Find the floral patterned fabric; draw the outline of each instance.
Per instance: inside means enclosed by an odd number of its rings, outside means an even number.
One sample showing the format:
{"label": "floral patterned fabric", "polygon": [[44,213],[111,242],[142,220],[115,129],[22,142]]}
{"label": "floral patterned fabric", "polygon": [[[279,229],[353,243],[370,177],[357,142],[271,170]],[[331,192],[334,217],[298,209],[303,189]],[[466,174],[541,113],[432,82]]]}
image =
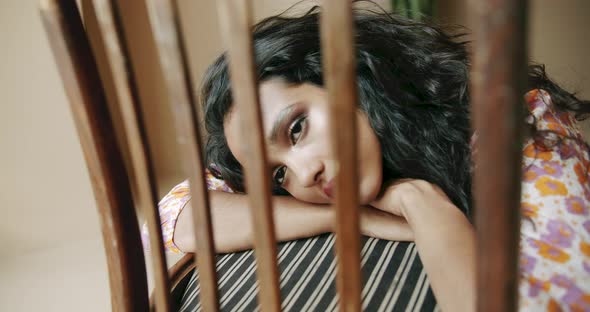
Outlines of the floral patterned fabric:
{"label": "floral patterned fabric", "polygon": [[[520,256],[520,311],[590,311],[590,179],[589,175],[590,159],[590,150],[584,145],[582,136],[571,113],[558,111],[553,105],[549,94],[545,90],[536,89],[528,92],[525,96],[526,104],[530,114],[525,121],[536,129],[536,135],[525,142],[523,150],[523,171],[521,208],[522,218]],[[172,189],[162,200],[159,205],[162,228],[166,249],[175,252],[180,252],[173,241],[174,228],[179,214],[189,200],[188,182],[184,181]],[[207,170],[208,189],[231,192],[230,188],[221,180],[217,179]],[[149,248],[147,241],[147,229],[145,224],[142,231],[145,247]],[[473,153],[477,153],[476,144],[477,138],[475,134],[472,139]]]}
{"label": "floral patterned fabric", "polygon": [[[175,186],[159,203],[158,206],[162,232],[165,249],[172,252],[177,253],[181,252],[174,242],[174,231],[178,217],[183,209],[190,200],[190,192],[188,179]],[[205,172],[208,190],[214,190],[228,192],[233,192],[229,186],[227,186],[223,180],[215,178],[213,174],[208,170]],[[149,239],[147,224],[143,224],[141,233],[143,245],[145,250],[150,250]]]}
{"label": "floral patterned fabric", "polygon": [[525,122],[535,126],[537,134],[525,142],[523,157],[523,173],[521,207],[522,218],[521,227],[520,260],[520,311],[590,311],[590,185],[589,180],[590,152],[584,142],[572,113],[557,111],[553,105],[549,94],[543,90],[531,90],[525,97],[530,113]]}

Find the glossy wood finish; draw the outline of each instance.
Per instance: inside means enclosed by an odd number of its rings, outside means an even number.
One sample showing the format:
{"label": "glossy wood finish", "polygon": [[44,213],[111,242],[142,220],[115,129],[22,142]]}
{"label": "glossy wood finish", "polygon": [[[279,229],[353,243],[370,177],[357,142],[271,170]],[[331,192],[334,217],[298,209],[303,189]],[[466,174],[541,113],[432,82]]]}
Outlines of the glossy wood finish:
{"label": "glossy wood finish", "polygon": [[358,187],[356,125],[357,98],[356,81],[356,66],[353,33],[352,6],[351,1],[327,0],[323,2],[323,11],[321,17],[322,50],[325,85],[327,89],[331,120],[331,134],[335,143],[332,149],[337,158],[336,195],[337,222],[336,227],[336,248],[338,260],[337,286],[339,297],[340,311],[361,311],[361,280]]}
{"label": "glossy wood finish", "polygon": [[506,0],[484,1],[471,1],[470,8],[477,20],[474,38],[473,72],[471,77],[472,87],[472,111],[475,128],[478,133],[478,149],[474,182],[476,226],[478,241],[478,298],[477,311],[516,311],[518,294],[518,272],[517,267],[520,218],[520,184],[522,148],[521,133],[524,105],[523,97],[526,80],[526,49],[527,45],[526,18],[527,0]]}
{"label": "glossy wood finish", "polygon": [[190,177],[191,199],[193,210],[193,221],[197,246],[197,255],[196,260],[198,264],[201,297],[201,302],[205,311],[219,311],[219,306],[215,262],[215,252],[213,242],[213,233],[207,188],[201,150],[201,136],[199,132],[196,102],[188,66],[188,62],[182,38],[177,8],[170,0],[155,1],[148,8],[160,61],[168,95],[168,104],[174,113],[176,130],[176,139],[183,162],[185,175]]}
{"label": "glossy wood finish", "polygon": [[247,161],[244,166],[246,187],[253,215],[254,241],[257,264],[257,276],[260,287],[258,299],[263,311],[278,311],[280,307],[280,292],[278,278],[276,243],[272,216],[270,175],[267,165],[267,159],[258,96],[257,82],[255,76],[251,27],[252,23],[251,3],[247,0],[223,0],[218,2],[220,17],[220,24],[228,50],[233,99],[240,99],[233,104],[240,106],[243,113],[240,122],[243,135],[242,147],[247,157]]}
{"label": "glossy wood finish", "polygon": [[125,48],[121,43],[117,21],[110,0],[96,0],[94,1],[86,1],[83,6],[87,18],[86,27],[93,49],[108,99],[116,102],[120,110],[130,155],[133,173],[136,179],[135,197],[137,201],[137,207],[142,210],[148,226],[150,245],[159,247],[152,248],[150,253],[153,265],[155,285],[155,300],[158,311],[169,311],[171,306],[169,294],[169,283],[167,275],[167,268],[163,245],[163,240],[160,228],[160,219],[157,206],[158,200],[154,170],[150,157],[143,119],[137,102],[133,95],[133,80],[127,74]]}
{"label": "glossy wood finish", "polygon": [[146,311],[148,307],[147,283],[145,265],[137,220],[134,210],[128,181],[121,154],[118,148],[110,116],[107,107],[105,93],[100,81],[99,74],[75,1],[46,0],[41,3],[41,10],[44,23],[71,108],[90,176],[99,214],[108,265],[112,307],[113,311]]}

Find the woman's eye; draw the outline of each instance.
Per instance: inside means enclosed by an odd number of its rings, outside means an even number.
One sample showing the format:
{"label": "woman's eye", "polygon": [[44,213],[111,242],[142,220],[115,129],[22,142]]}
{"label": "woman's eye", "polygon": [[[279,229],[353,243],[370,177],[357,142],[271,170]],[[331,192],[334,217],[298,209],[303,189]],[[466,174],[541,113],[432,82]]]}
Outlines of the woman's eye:
{"label": "woman's eye", "polygon": [[293,124],[289,130],[289,137],[290,139],[292,144],[295,144],[299,139],[303,131],[306,124],[306,117],[301,117]]}
{"label": "woman's eye", "polygon": [[275,170],[275,172],[273,176],[273,181],[276,186],[281,186],[283,185],[286,173],[286,167],[284,166],[282,166]]}

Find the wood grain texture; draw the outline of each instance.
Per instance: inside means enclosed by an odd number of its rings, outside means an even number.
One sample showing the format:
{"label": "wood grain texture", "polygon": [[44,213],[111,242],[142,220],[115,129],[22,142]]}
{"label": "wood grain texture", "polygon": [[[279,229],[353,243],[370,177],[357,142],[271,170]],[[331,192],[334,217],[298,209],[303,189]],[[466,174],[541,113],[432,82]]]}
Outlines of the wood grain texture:
{"label": "wood grain texture", "polygon": [[196,102],[188,66],[188,60],[182,37],[177,7],[169,0],[162,0],[148,3],[149,16],[154,32],[157,49],[168,96],[168,104],[173,112],[175,117],[176,139],[183,164],[185,175],[189,177],[192,207],[194,211],[193,220],[196,238],[197,255],[196,259],[199,272],[200,292],[201,302],[205,311],[219,311],[219,305],[215,261],[215,255],[210,208],[201,149],[201,136],[199,131]]}
{"label": "wood grain texture", "polygon": [[[356,83],[356,67],[353,32],[352,5],[350,1],[326,0],[323,4],[323,9],[321,17],[321,38],[325,86],[327,88],[331,119],[330,124],[334,144],[333,152],[337,157],[338,170],[336,178],[336,205],[337,211],[336,238],[336,248],[338,259],[338,267],[337,286],[341,311],[361,311],[361,289],[360,250],[358,182],[356,127],[357,96]],[[348,125],[343,127],[337,125]]]}
{"label": "wood grain texture", "polygon": [[270,175],[267,166],[267,158],[260,111],[257,83],[255,78],[252,35],[251,30],[252,21],[251,2],[246,0],[223,0],[218,2],[220,17],[220,25],[228,50],[233,99],[240,99],[233,104],[241,107],[240,126],[243,135],[242,142],[242,148],[248,158],[244,166],[245,176],[245,186],[249,196],[249,202],[253,215],[254,241],[257,264],[257,277],[259,281],[260,289],[258,298],[261,305],[262,311],[280,311],[280,292],[278,280],[277,254],[271,203],[270,198],[271,194]]}
{"label": "wood grain texture", "polygon": [[[107,46],[105,52],[110,72],[112,81],[121,112],[126,133],[134,175],[136,179],[136,197],[138,201],[137,205],[143,212],[148,227],[155,286],[155,304],[158,311],[171,311],[170,290],[170,283],[168,279],[167,267],[160,224],[160,218],[157,205],[158,201],[157,188],[155,173],[151,159],[144,120],[139,103],[146,100],[147,94],[145,90],[149,87],[144,79],[145,75],[143,66],[140,62],[142,58],[145,43],[135,39],[139,37],[139,31],[144,36],[150,27],[145,10],[145,3],[136,1],[118,1],[114,7],[108,0],[98,0],[90,3],[96,6],[100,31],[102,31],[103,41]],[[127,64],[131,65],[132,74],[128,75]]]}
{"label": "wood grain texture", "polygon": [[473,66],[471,78],[471,87],[472,111],[475,129],[478,133],[478,149],[474,182],[475,208],[478,254],[477,311],[517,311],[518,251],[520,216],[520,193],[522,145],[521,132],[523,123],[524,95],[526,79],[527,42],[526,19],[527,0],[491,0],[489,1],[470,1],[470,9],[475,19]]}
{"label": "wood grain texture", "polygon": [[41,3],[41,10],[44,23],[70,105],[84,155],[88,168],[97,205],[108,265],[112,307],[112,311],[145,311],[149,308],[145,264],[137,220],[133,207],[131,192],[121,153],[118,148],[110,116],[107,107],[105,93],[100,81],[99,74],[75,1],[46,0]]}

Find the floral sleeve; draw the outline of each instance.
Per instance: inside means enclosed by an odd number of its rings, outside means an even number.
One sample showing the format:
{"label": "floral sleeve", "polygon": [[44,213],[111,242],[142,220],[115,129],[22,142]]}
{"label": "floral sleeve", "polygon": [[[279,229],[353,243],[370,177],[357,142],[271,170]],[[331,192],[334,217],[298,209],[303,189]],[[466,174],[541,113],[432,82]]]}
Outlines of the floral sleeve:
{"label": "floral sleeve", "polygon": [[520,251],[520,311],[590,311],[590,186],[589,179],[590,151],[584,143],[582,136],[571,113],[560,111],[554,107],[550,96],[546,91],[537,89],[527,93],[525,98],[530,114],[525,121],[537,130],[531,138],[525,141],[523,152],[523,172],[521,206],[522,217]]}
{"label": "floral sleeve", "polygon": [[[175,186],[167,195],[162,198],[158,205],[161,227],[165,249],[172,252],[177,253],[181,252],[174,242],[174,232],[178,216],[191,198],[188,180],[186,180]],[[209,170],[206,170],[206,178],[208,190],[215,190],[228,192],[232,192],[231,188],[222,180],[215,177],[213,175]],[[150,250],[147,224],[143,224],[141,233],[143,244],[145,250]]]}

